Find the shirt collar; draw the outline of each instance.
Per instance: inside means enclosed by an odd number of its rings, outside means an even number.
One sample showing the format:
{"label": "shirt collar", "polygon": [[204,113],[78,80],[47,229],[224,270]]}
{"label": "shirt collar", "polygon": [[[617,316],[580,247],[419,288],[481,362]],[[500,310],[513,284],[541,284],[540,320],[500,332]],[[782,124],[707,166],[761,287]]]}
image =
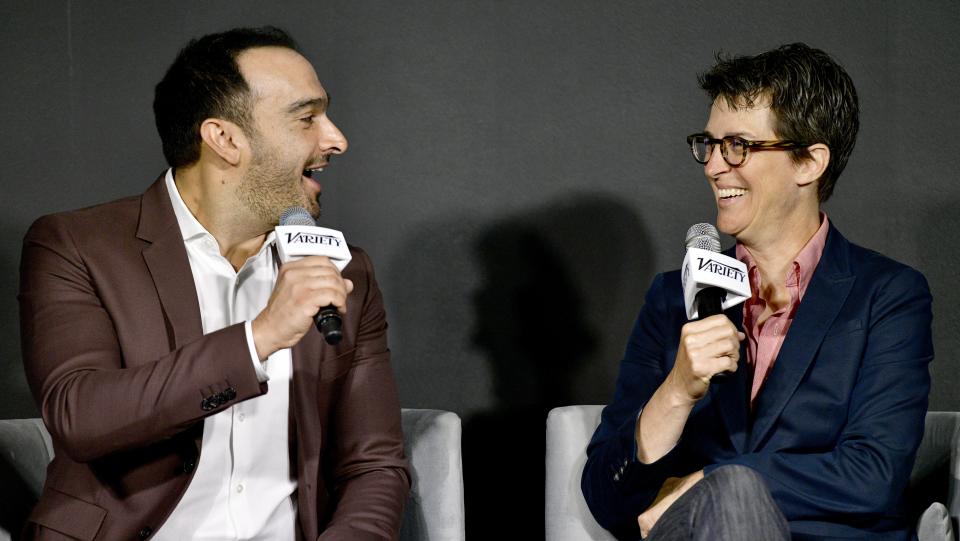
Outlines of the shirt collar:
{"label": "shirt collar", "polygon": [[[182,236],[185,243],[202,238],[209,238],[216,244],[215,237],[207,231],[185,204],[174,181],[173,169],[169,168],[165,176],[165,182]],[[271,231],[265,239],[263,244],[258,252],[257,257],[261,254],[275,242],[275,232]]]}
{"label": "shirt collar", "polygon": [[[824,249],[829,228],[829,220],[825,212],[820,212],[821,223],[819,228],[797,255],[794,260],[794,272],[788,273],[786,280],[787,286],[799,286],[799,296],[802,297],[812,278],[813,272],[820,260]],[[759,273],[756,269],[756,263],[747,249],[742,244],[736,243],[736,257],[747,266],[752,288],[755,295],[759,289],[760,283]]]}
{"label": "shirt collar", "polygon": [[165,182],[182,237],[185,242],[203,236],[208,235],[212,238],[210,234],[196,218],[186,205],[181,196],[174,180],[173,169],[169,168],[165,176]]}

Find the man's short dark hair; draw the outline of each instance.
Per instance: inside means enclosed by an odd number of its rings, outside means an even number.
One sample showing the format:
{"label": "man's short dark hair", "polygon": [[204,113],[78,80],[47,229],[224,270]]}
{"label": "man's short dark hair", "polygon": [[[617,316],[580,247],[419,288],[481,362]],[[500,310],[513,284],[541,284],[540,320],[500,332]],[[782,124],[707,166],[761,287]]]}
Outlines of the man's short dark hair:
{"label": "man's short dark hair", "polygon": [[[794,43],[754,56],[741,56],[729,58],[717,54],[717,64],[709,71],[698,78],[701,85],[713,101],[722,97],[729,107],[738,109],[763,104],[768,100],[775,117],[774,131],[779,138],[807,144],[824,143],[830,148],[830,161],[818,183],[818,198],[821,203],[828,199],[854,147],[859,126],[859,106],[855,86],[846,71],[824,52],[801,43]],[[795,162],[810,158],[810,154],[804,147],[791,151]]]}
{"label": "man's short dark hair", "polygon": [[249,134],[252,123],[250,115],[252,97],[249,88],[239,69],[236,59],[244,50],[260,47],[282,47],[298,51],[297,44],[285,31],[274,27],[267,26],[259,28],[238,28],[192,40],[181,50],[161,81],[155,87],[154,109],[155,121],[162,143],[164,156],[171,167],[182,167],[196,162],[200,156],[201,140],[198,128],[205,119],[220,118],[235,123]]}

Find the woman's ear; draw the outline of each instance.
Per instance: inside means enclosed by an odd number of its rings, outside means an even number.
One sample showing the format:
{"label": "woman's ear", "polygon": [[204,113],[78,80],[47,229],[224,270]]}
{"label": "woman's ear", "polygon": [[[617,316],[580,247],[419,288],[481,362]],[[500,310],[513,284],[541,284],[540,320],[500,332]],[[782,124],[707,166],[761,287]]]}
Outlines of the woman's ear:
{"label": "woman's ear", "polygon": [[806,147],[810,156],[796,165],[798,174],[797,179],[797,184],[801,186],[805,186],[820,179],[824,173],[830,161],[830,149],[824,144],[818,143]]}

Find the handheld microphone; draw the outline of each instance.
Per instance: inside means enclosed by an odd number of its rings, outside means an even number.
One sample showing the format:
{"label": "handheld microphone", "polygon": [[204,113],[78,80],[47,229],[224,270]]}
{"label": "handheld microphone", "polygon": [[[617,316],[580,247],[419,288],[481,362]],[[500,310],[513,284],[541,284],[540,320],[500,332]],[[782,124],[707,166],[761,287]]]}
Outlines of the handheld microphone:
{"label": "handheld microphone", "polygon": [[689,228],[685,240],[687,250],[682,269],[682,280],[686,312],[689,320],[701,319],[718,314],[743,302],[750,297],[750,287],[748,282],[746,265],[738,260],[720,253],[719,235],[713,224],[699,223]]}
{"label": "handheld microphone", "polygon": [[[684,293],[685,306],[689,320],[700,319],[723,313],[724,310],[743,302],[750,296],[750,289],[746,274],[747,269],[744,263],[720,253],[719,235],[715,227],[707,223],[699,223],[690,227],[685,237],[686,253],[682,270],[682,281]],[[711,381],[723,381],[727,376],[728,372],[721,372],[712,376]]]}
{"label": "handheld microphone", "polygon": [[[285,263],[307,256],[320,255],[328,257],[341,272],[352,259],[343,235],[340,231],[319,227],[307,211],[301,207],[290,207],[281,214],[279,224],[275,229],[277,247],[280,260]],[[316,328],[322,333],[326,342],[332,345],[338,344],[343,337],[342,319],[337,309],[332,304],[320,309],[314,318]]]}
{"label": "handheld microphone", "polygon": [[[720,252],[720,245],[718,232],[712,224],[706,223],[698,223],[690,227],[686,233],[685,242],[686,249],[696,248],[713,252]],[[702,288],[695,296],[695,302],[698,318],[703,319],[723,312],[722,303],[726,296],[726,291],[716,286]]]}

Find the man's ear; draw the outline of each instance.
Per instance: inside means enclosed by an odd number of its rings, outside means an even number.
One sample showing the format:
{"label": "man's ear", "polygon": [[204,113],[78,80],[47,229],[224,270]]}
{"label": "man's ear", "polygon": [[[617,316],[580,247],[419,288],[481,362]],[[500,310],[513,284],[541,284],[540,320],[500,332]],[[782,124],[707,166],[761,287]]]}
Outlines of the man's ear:
{"label": "man's ear", "polygon": [[247,145],[247,141],[242,129],[234,123],[219,118],[208,118],[200,125],[200,135],[203,143],[228,164],[235,166],[240,163],[242,151]]}
{"label": "man's ear", "polygon": [[801,186],[805,186],[820,179],[824,173],[830,161],[830,148],[821,142],[807,147],[809,157],[796,165],[798,174],[797,179],[797,184]]}

